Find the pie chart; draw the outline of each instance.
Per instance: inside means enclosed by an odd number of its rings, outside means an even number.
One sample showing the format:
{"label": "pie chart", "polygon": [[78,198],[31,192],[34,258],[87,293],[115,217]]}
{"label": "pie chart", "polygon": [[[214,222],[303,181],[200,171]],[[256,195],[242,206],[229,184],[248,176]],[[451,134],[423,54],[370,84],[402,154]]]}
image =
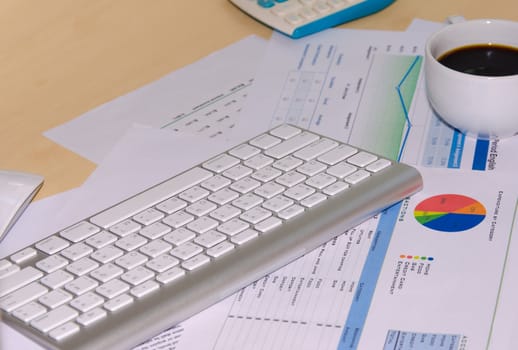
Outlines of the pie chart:
{"label": "pie chart", "polygon": [[455,194],[442,194],[436,196],[430,197],[420,202],[414,209],[414,215],[417,221],[424,226],[433,230],[445,232],[458,232],[468,230],[476,226],[483,221],[486,215],[486,209],[481,203],[474,199],[463,195]]}

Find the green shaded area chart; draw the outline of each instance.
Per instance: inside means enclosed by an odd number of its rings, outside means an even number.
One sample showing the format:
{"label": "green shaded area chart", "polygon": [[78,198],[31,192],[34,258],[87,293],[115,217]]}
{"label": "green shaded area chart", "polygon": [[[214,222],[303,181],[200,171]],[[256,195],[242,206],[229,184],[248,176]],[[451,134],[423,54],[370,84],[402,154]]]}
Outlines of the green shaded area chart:
{"label": "green shaded area chart", "polygon": [[[362,102],[356,115],[362,116],[355,123],[355,132],[352,138],[351,142],[392,159],[399,159],[400,153],[404,146],[412,125],[409,116],[409,111],[416,89],[423,60],[422,56],[414,56],[379,54],[374,58],[369,75],[377,77],[372,79],[366,79],[367,83],[362,94]],[[363,135],[369,135],[367,141]]]}

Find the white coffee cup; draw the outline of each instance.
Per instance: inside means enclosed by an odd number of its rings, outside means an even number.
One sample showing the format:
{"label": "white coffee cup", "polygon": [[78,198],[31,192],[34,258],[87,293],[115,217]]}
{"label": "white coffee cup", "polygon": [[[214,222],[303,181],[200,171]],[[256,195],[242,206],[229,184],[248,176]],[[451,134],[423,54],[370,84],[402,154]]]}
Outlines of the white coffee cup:
{"label": "white coffee cup", "polygon": [[503,138],[518,134],[518,74],[501,76],[486,76],[464,73],[447,67],[438,61],[440,57],[451,50],[472,45],[485,44],[495,44],[518,48],[518,22],[490,19],[462,21],[447,25],[430,37],[426,44],[424,65],[427,94],[432,107],[444,121],[467,135],[485,139],[498,138]]}

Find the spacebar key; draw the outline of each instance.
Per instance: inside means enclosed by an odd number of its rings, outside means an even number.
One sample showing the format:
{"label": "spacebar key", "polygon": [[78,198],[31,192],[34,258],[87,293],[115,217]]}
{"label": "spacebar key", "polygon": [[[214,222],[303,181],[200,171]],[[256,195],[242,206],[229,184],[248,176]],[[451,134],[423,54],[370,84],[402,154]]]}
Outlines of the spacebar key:
{"label": "spacebar key", "polygon": [[102,227],[107,228],[118,222],[136,214],[153,205],[160,203],[168,198],[181,192],[190,187],[199,183],[213,175],[211,171],[198,167],[196,167],[155,186],[108,209],[94,216],[90,220],[92,223]]}

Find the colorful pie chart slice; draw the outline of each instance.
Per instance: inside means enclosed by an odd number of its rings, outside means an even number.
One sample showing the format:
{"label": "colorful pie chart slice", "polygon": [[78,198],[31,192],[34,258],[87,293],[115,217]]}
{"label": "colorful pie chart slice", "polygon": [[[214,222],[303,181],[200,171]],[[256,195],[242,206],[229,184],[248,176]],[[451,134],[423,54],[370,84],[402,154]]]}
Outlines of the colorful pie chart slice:
{"label": "colorful pie chart slice", "polygon": [[456,232],[468,230],[476,226],[483,221],[486,216],[486,209],[481,203],[474,199],[469,197],[457,194],[443,194],[431,197],[424,200],[417,205],[414,210],[414,215],[417,221],[426,227],[437,231],[448,232]]}

